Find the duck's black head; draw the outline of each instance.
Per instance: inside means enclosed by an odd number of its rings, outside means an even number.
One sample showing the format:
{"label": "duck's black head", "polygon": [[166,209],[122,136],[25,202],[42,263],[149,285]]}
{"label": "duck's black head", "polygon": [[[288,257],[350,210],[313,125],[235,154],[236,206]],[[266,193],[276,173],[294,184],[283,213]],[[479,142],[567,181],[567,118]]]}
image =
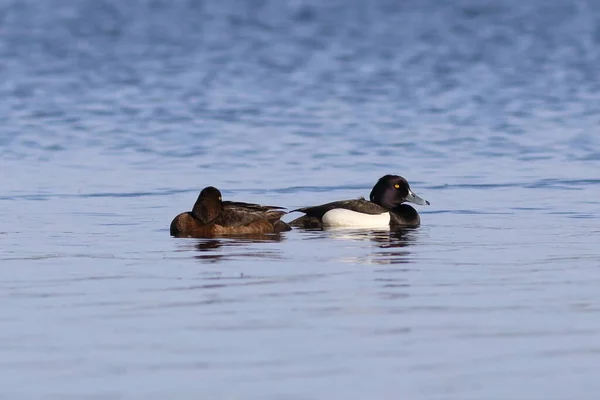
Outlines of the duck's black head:
{"label": "duck's black head", "polygon": [[222,197],[220,191],[214,187],[210,186],[205,188],[201,191],[192,211],[193,216],[203,223],[209,223],[218,217],[222,211]]}
{"label": "duck's black head", "polygon": [[406,179],[400,176],[394,175],[385,175],[379,179],[373,188],[370,194],[370,201],[380,205],[390,210],[398,206],[404,202],[409,202],[420,205],[429,205],[430,203],[413,193]]}

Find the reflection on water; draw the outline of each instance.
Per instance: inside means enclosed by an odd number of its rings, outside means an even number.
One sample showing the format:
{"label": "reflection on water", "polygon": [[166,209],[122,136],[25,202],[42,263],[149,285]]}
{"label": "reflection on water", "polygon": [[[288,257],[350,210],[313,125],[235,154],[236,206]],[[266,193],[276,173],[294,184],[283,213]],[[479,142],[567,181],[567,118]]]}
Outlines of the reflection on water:
{"label": "reflection on water", "polygon": [[[263,234],[236,236],[229,236],[225,238],[197,239],[184,239],[180,250],[185,251],[195,250],[201,253],[194,256],[194,258],[210,262],[216,262],[233,258],[262,258],[277,259],[282,257],[282,252],[278,250],[258,248],[252,245],[258,244],[275,243],[283,241],[285,237],[281,234]],[[243,251],[235,251],[240,249]]]}
{"label": "reflection on water", "polygon": [[[412,262],[410,258],[410,253],[407,248],[416,242],[416,239],[414,229],[408,229],[404,230],[397,230],[391,231],[386,235],[379,235],[373,236],[372,240],[377,244],[380,250],[374,251],[372,255],[378,264],[404,264]],[[404,250],[399,250],[401,248]]]}
{"label": "reflection on water", "polygon": [[223,245],[222,244],[220,240],[210,239],[211,240],[202,241],[196,244],[197,249],[200,251],[208,251],[219,248]]}
{"label": "reflection on water", "polygon": [[[409,247],[417,242],[417,229],[389,230],[326,228],[324,229],[295,229],[295,232],[288,232],[280,234],[246,235],[242,236],[204,239],[179,239],[178,248],[183,252],[194,252],[194,258],[209,262],[215,262],[239,258],[250,259],[270,259],[274,260],[286,258],[284,250],[275,244],[280,243],[297,233],[302,233],[301,240],[307,241],[314,240],[326,240],[347,241],[351,245],[349,249],[355,248],[360,250],[359,255],[347,255],[342,257],[341,261],[362,264],[398,264],[411,262]],[[365,246],[356,245],[362,242]]]}
{"label": "reflection on water", "polygon": [[372,250],[357,256],[348,256],[341,258],[342,261],[347,262],[363,264],[398,264],[411,262],[409,247],[415,243],[417,239],[416,233],[419,228],[412,228],[392,230],[386,229],[360,229],[338,228],[325,228],[321,229],[317,229],[303,230],[307,232],[315,232],[319,239],[330,240],[358,241],[371,243]]}
{"label": "reflection on water", "polygon": [[389,248],[406,247],[414,243],[416,239],[415,236],[416,228],[409,228],[405,229],[400,229],[394,230],[387,232],[387,235],[377,235],[372,238],[375,242],[379,243],[381,248]]}
{"label": "reflection on water", "polygon": [[383,248],[400,247],[405,247],[411,244],[415,240],[414,235],[415,228],[399,229],[395,230],[383,229],[359,229],[337,228],[326,228],[322,231],[327,233],[329,238],[336,239],[359,240],[371,240]]}

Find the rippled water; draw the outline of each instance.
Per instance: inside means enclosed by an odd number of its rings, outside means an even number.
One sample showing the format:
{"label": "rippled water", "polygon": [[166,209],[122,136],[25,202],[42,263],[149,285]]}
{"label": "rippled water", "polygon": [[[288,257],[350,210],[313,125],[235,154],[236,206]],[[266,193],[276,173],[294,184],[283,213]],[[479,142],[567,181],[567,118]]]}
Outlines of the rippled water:
{"label": "rippled water", "polygon": [[[591,1],[372,1],[134,1],[0,0],[0,219],[0,343],[0,392],[3,398],[127,398],[310,399],[333,398],[486,399],[595,399],[600,386],[596,375],[600,367],[600,252],[599,248],[600,148],[600,5]],[[190,209],[201,187],[215,184],[228,199],[296,207],[367,195],[377,179],[386,173],[402,174],[431,206],[420,208],[422,227],[404,232],[335,230],[296,230],[264,239],[172,239],[167,226],[177,213]]]}

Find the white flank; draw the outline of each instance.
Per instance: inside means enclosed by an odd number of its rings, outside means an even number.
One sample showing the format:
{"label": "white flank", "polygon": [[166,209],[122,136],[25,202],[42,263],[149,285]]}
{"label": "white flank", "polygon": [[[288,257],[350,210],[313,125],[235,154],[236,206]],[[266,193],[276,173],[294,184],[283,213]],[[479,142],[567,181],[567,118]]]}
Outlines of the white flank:
{"label": "white flank", "polygon": [[388,212],[376,215],[365,214],[345,209],[332,209],[324,214],[322,220],[324,226],[329,227],[369,228],[380,228],[389,227],[390,221],[390,215]]}

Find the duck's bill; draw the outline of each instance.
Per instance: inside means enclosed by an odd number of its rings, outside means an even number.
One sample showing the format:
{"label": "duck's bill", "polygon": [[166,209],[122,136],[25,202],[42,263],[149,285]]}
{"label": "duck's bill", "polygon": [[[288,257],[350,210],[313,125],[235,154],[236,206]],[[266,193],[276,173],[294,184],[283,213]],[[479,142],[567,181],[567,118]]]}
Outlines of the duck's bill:
{"label": "duck's bill", "polygon": [[415,194],[409,188],[408,194],[405,200],[412,203],[419,205],[430,205],[429,201],[423,199]]}

